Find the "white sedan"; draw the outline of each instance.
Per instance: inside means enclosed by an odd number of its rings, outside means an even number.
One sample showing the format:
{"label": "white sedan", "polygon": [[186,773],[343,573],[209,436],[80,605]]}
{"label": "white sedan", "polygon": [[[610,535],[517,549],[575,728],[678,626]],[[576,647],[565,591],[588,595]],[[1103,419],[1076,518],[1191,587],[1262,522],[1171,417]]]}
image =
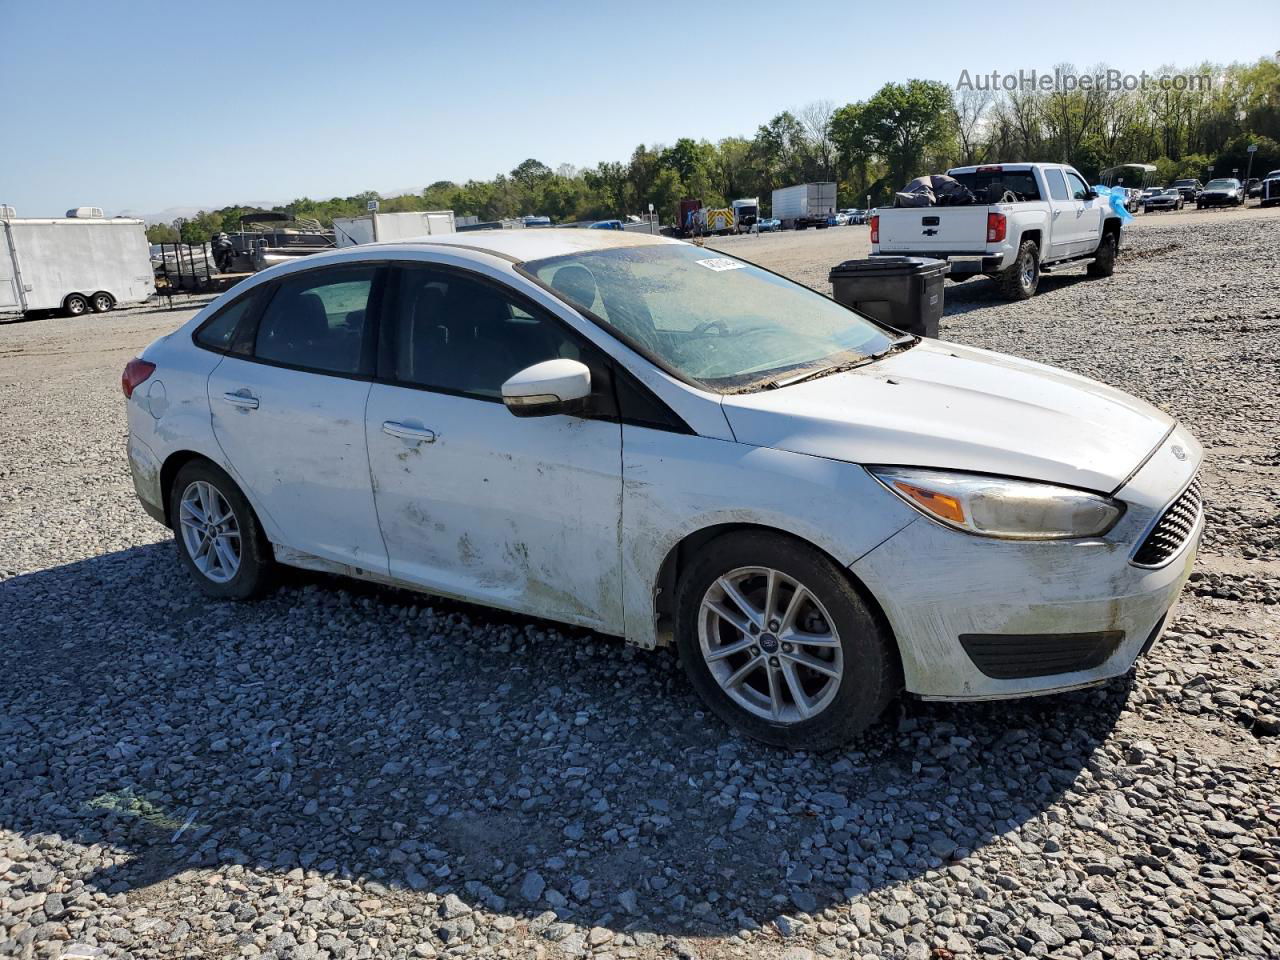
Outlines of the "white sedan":
{"label": "white sedan", "polygon": [[1197,477],[1202,447],[1168,415],[1119,391],[1048,366],[889,330],[813,291],[739,259],[680,242],[635,233],[558,229],[475,233],[363,246],[297,260],[244,281],[126,366],[131,473],[144,508],[175,532],[181,566],[212,597],[251,598],[269,586],[274,564],[334,572],[589,627],[646,648],[674,642],[694,687],[719,716],[752,736],[777,745],[818,749],[839,744],[874,721],[898,691],[949,701],[1010,697],[1080,688],[1124,673],[1157,638],[1189,572],[1204,520]]}

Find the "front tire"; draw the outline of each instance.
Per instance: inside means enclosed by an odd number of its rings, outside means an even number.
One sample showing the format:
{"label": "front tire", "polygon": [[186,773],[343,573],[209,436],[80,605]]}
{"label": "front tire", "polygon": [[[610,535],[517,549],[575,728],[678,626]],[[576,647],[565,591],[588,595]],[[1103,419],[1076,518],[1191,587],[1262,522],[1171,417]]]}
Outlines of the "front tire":
{"label": "front tire", "polygon": [[251,507],[229,475],[209,461],[197,460],[184,465],[178,472],[170,492],[169,515],[181,563],[204,594],[218,599],[249,599],[263,593],[270,584],[274,561],[269,544]]}
{"label": "front tire", "polygon": [[814,548],[781,535],[753,531],[728,534],[707,544],[682,574],[677,594],[676,629],[679,653],[687,675],[701,698],[720,719],[754,739],[788,749],[823,750],[842,745],[876,721],[900,686],[900,670],[891,639],[841,568]]}
{"label": "front tire", "polygon": [[89,302],[83,295],[77,294],[72,294],[64,300],[63,308],[67,316],[75,317],[84,315],[89,309]]}
{"label": "front tire", "polygon": [[1021,244],[1013,264],[997,275],[997,286],[1002,296],[1009,301],[1026,300],[1033,296],[1037,290],[1040,277],[1037,243],[1028,239]]}
{"label": "front tire", "polygon": [[1094,256],[1094,261],[1088,265],[1087,272],[1089,276],[1099,278],[1112,276],[1114,272],[1117,249],[1116,235],[1112,232],[1107,232],[1102,238]]}

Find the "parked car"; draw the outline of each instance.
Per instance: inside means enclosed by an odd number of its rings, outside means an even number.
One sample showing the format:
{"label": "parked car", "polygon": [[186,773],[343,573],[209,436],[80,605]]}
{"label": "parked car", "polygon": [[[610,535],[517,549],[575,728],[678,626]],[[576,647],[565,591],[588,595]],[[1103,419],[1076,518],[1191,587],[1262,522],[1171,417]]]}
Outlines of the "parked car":
{"label": "parked car", "polygon": [[1244,201],[1243,185],[1237,178],[1219,178],[1210,181],[1200,194],[1196,202],[1197,209],[1218,206],[1240,206]]}
{"label": "parked car", "polygon": [[577,625],[647,648],[674,642],[693,686],[718,716],[764,742],[810,750],[834,746],[873,722],[899,690],[946,700],[990,699],[1077,689],[1123,674],[1158,638],[1193,563],[1202,527],[1199,443],[1170,416],[1134,397],[1061,369],[890,330],[814,291],[732,256],[641,233],[554,229],[455,234],[411,242],[359,246],[286,264],[246,280],[130,361],[123,373],[132,478],[145,511],[175,532],[175,560],[204,595],[232,599],[260,595],[278,563],[402,586]]}
{"label": "parked car", "polygon": [[1160,190],[1149,196],[1144,196],[1142,203],[1144,213],[1149,213],[1156,210],[1181,210],[1185,204],[1181,193],[1176,187],[1171,187]]}
{"label": "parked car", "polygon": [[1126,188],[1124,192],[1125,198],[1125,207],[1131,213],[1137,213],[1140,207],[1144,191],[1138,188]]}
{"label": "parked car", "polygon": [[[1027,299],[1035,294],[1041,273],[1069,263],[1086,263],[1089,275],[1103,278],[1113,274],[1121,238],[1120,218],[1107,199],[1098,195],[1074,168],[1060,164],[1016,163],[953,168],[947,172],[975,195],[991,202],[949,206],[882,208],[872,216],[870,235],[873,256],[916,256],[947,260],[951,277],[981,273],[994,278],[1001,296],[1009,300]],[[1017,199],[1011,203],[1001,199],[1010,195]]]}
{"label": "parked car", "polygon": [[1166,188],[1154,186],[1143,189],[1141,193],[1140,203],[1140,207],[1145,213],[1145,201],[1149,198],[1160,195]]}
{"label": "parked car", "polygon": [[841,211],[830,214],[827,220],[828,226],[837,226],[848,225],[849,221],[848,213]]}
{"label": "parked car", "polygon": [[1280,202],[1280,170],[1275,170],[1268,173],[1262,180],[1260,196],[1260,206],[1268,207],[1275,203]]}
{"label": "parked car", "polygon": [[1185,179],[1178,179],[1173,182],[1172,186],[1178,189],[1183,196],[1184,202],[1195,202],[1199,197],[1203,189],[1202,183],[1198,179],[1189,178]]}
{"label": "parked car", "polygon": [[867,214],[865,210],[858,208],[854,208],[847,211],[849,215],[849,221],[851,225],[864,225],[866,222]]}
{"label": "parked car", "polygon": [[615,219],[611,220],[603,220],[592,223],[588,226],[588,229],[623,230],[623,225],[620,220]]}
{"label": "parked car", "polygon": [[1251,198],[1260,197],[1262,193],[1262,182],[1261,178],[1250,178],[1244,184],[1246,197]]}
{"label": "parked car", "polygon": [[782,224],[781,220],[777,218],[764,218],[757,221],[757,228],[758,232],[775,232],[781,230]]}

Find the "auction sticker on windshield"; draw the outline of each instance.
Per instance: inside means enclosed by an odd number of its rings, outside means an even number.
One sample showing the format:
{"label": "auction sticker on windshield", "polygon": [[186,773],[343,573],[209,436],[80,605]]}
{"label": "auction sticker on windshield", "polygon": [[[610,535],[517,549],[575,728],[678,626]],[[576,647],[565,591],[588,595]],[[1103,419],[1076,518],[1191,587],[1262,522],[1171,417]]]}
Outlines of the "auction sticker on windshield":
{"label": "auction sticker on windshield", "polygon": [[729,258],[710,258],[694,261],[705,268],[718,272],[736,269],[741,269],[745,266],[742,262],[735,261]]}

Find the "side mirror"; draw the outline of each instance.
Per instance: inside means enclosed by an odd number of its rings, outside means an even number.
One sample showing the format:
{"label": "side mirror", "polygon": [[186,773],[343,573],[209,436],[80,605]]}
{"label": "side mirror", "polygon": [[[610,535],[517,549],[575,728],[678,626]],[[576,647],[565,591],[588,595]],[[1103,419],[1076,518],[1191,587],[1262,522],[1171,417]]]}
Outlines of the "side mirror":
{"label": "side mirror", "polygon": [[580,414],[585,412],[591,391],[591,377],[589,368],[579,361],[561,358],[541,362],[523,369],[504,382],[501,389],[504,404],[513,415],[520,417],[549,416],[559,414]]}
{"label": "side mirror", "polygon": [[1086,201],[1091,200],[1097,198],[1098,194],[1094,190],[1090,189],[1085,191],[1082,198]]}

